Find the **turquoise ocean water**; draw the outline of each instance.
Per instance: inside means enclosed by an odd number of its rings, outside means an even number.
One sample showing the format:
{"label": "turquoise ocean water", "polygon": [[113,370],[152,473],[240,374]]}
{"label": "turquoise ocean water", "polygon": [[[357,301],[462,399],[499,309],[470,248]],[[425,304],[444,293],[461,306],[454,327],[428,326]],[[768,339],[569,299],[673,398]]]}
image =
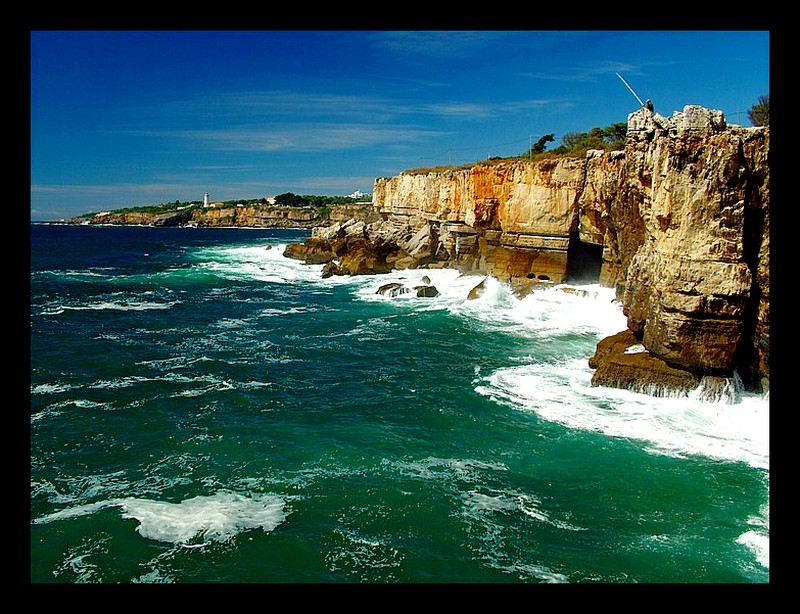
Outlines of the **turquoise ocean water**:
{"label": "turquoise ocean water", "polygon": [[[30,580],[40,583],[769,583],[769,398],[752,394],[713,403],[691,398],[662,398],[590,386],[589,359],[599,339],[625,329],[625,319],[610,290],[593,285],[548,288],[520,300],[493,278],[481,298],[467,301],[468,291],[482,279],[448,270],[404,271],[378,276],[321,278],[321,269],[282,257],[284,246],[309,236],[305,230],[128,228],[31,225],[30,388]],[[375,291],[390,280],[417,286],[426,274],[440,295],[383,297]]]}

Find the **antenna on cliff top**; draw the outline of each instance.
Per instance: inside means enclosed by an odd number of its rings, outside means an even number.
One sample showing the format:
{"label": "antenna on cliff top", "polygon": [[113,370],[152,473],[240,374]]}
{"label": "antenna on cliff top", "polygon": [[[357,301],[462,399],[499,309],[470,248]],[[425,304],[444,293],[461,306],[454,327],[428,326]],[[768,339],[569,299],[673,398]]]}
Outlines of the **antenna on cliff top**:
{"label": "antenna on cliff top", "polygon": [[640,104],[644,108],[645,104],[632,88],[619,74],[620,73],[615,73],[623,83],[630,91],[634,96]]}

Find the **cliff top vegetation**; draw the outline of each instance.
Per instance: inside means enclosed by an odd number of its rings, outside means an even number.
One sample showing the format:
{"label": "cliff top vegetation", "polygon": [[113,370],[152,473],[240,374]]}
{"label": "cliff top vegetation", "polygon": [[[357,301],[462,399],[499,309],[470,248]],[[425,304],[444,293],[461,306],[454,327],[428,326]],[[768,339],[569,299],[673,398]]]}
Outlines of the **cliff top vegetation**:
{"label": "cliff top vegetation", "polygon": [[[593,128],[588,132],[571,132],[564,135],[560,145],[550,151],[545,151],[548,142],[554,142],[554,134],[547,134],[543,136],[527,151],[521,154],[507,157],[493,157],[479,163],[484,164],[494,164],[508,160],[527,159],[532,161],[544,157],[583,157],[589,149],[617,150],[624,149],[627,127],[627,122],[618,122],[604,128],[598,127]],[[748,116],[753,126],[762,126],[769,125],[769,94],[759,96],[758,101],[748,110]],[[476,162],[470,162],[458,165],[441,165],[434,167],[421,167],[404,171],[410,174],[423,174],[466,169],[475,166]]]}
{"label": "cliff top vegetation", "polygon": [[[334,205],[353,204],[367,200],[371,200],[371,194],[366,194],[359,198],[348,196],[298,195],[288,192],[269,199],[265,197],[259,198],[227,200],[212,203],[216,209],[225,209],[238,206],[257,207],[268,207],[279,206],[309,208],[326,208]],[[177,200],[172,202],[122,208],[113,210],[114,214],[135,213],[163,214],[203,207],[203,200],[183,201]],[[93,217],[101,212],[94,212],[81,215],[78,219]]]}
{"label": "cliff top vegetation", "polygon": [[[563,135],[561,145],[550,151],[544,151],[548,143],[554,141],[554,134],[547,134],[541,137],[527,152],[507,157],[492,157],[479,163],[494,164],[504,161],[527,159],[532,161],[543,157],[547,158],[564,157],[582,157],[589,149],[619,150],[624,148],[625,138],[627,130],[627,123],[619,122],[605,128],[595,127],[589,132],[571,132]],[[422,167],[404,171],[410,174],[421,174],[466,169],[475,166],[475,162],[470,162],[458,165],[442,165],[434,167]]]}

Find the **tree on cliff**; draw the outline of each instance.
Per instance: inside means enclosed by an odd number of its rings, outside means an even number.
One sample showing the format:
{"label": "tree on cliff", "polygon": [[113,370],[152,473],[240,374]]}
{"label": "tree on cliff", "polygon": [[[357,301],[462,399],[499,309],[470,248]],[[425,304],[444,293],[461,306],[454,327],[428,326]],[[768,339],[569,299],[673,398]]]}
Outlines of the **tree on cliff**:
{"label": "tree on cliff", "polygon": [[285,206],[305,206],[309,204],[307,199],[303,197],[290,192],[280,194],[275,196],[275,204]]}
{"label": "tree on cliff", "polygon": [[758,102],[752,106],[748,112],[749,119],[754,126],[765,126],[769,125],[769,95],[759,96]]}
{"label": "tree on cliff", "polygon": [[532,147],[532,151],[534,154],[543,152],[547,144],[545,143],[554,141],[554,134],[552,133],[542,136]]}
{"label": "tree on cliff", "polygon": [[621,122],[610,125],[605,128],[595,127],[589,132],[572,132],[565,134],[562,138],[562,144],[552,152],[557,153],[574,153],[590,149],[623,149],[627,130],[627,123]]}

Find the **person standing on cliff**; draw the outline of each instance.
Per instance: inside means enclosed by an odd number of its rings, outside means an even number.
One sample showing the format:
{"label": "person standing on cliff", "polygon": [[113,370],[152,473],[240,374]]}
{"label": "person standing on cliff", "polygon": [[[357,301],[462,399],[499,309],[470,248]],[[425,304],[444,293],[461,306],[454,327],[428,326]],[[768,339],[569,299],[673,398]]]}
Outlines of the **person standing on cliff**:
{"label": "person standing on cliff", "polygon": [[648,98],[645,104],[645,108],[647,108],[652,114],[654,111],[654,106],[651,100],[649,99]]}

